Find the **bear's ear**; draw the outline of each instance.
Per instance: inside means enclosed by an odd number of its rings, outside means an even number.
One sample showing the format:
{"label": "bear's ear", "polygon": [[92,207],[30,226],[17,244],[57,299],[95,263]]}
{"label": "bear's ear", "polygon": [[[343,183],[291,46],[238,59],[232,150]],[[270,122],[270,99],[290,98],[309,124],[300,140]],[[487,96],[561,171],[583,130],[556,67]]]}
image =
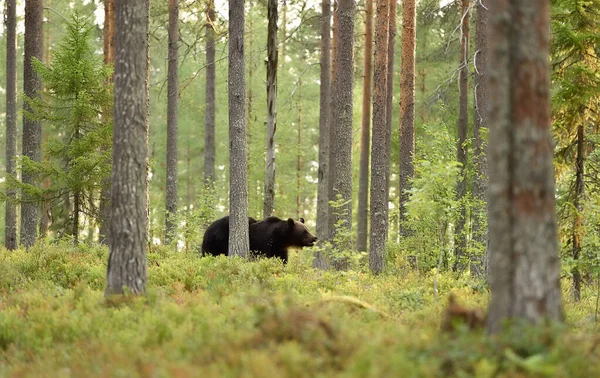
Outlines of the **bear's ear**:
{"label": "bear's ear", "polygon": [[304,218],[299,218],[299,222],[304,224],[305,222]]}
{"label": "bear's ear", "polygon": [[295,226],[295,222],[292,218],[288,218],[287,223],[288,227],[293,228]]}

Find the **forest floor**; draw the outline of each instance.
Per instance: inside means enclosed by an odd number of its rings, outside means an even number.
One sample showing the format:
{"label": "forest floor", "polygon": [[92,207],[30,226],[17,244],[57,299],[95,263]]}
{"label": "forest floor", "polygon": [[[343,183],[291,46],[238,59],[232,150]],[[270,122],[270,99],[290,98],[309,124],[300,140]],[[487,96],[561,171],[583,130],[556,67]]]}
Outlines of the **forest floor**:
{"label": "forest floor", "polygon": [[309,267],[309,250],[293,254],[289,265],[266,259],[253,262],[224,258],[200,258],[197,253],[178,253],[164,247],[149,253],[148,296],[106,301],[104,297],[107,252],[105,248],[42,243],[27,252],[0,251],[0,377],[399,377],[523,377],[527,376],[586,377],[600,376],[600,328],[594,318],[596,303],[596,289],[588,288],[579,304],[571,303],[564,289],[566,325],[527,330],[490,339],[481,331],[471,331],[461,328],[452,334],[440,332],[440,325],[449,294],[454,292],[461,304],[471,308],[486,308],[489,294],[481,284],[449,273],[438,276],[437,299],[434,295],[434,272],[413,271],[399,258],[390,273],[375,277],[361,269],[343,272],[317,271]]}

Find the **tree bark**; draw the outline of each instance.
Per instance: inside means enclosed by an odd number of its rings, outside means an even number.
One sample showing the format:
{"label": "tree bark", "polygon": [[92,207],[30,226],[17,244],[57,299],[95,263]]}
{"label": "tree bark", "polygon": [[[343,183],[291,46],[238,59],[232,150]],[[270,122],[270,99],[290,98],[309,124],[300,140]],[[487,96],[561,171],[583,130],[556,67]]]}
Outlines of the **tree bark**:
{"label": "tree bark", "polygon": [[372,149],[372,155],[371,170],[372,174],[370,204],[371,211],[370,254],[370,270],[376,274],[381,273],[385,266],[385,249],[388,227],[387,222],[388,202],[386,197],[387,189],[386,170],[389,163],[386,146],[387,133],[387,110],[388,50],[389,27],[390,9],[390,0],[377,0],[376,5],[375,48],[373,111],[373,126],[372,145],[381,147]]}
{"label": "tree bark", "polygon": [[[317,196],[317,217],[316,234],[319,239],[326,241],[329,237],[328,227],[329,229],[329,185],[330,177],[329,173],[330,127],[329,123],[331,98],[330,92],[331,84],[331,10],[330,0],[322,0],[322,7],[321,30],[321,45],[320,64],[321,68],[320,77],[319,143],[318,195]],[[323,255],[318,251],[313,262],[313,266],[317,268],[327,268],[328,265]]]}
{"label": "tree bark", "polygon": [[228,72],[229,116],[230,162],[230,207],[229,256],[236,256],[247,257],[249,250],[248,218],[247,167],[246,142],[245,87],[244,25],[245,19],[244,0],[229,0],[229,68]]}
{"label": "tree bark", "polygon": [[148,234],[148,196],[147,192],[148,132],[148,65],[149,1],[124,2],[118,1],[115,8],[116,22],[115,45],[115,71],[114,122],[112,200],[111,204],[112,210],[110,252],[108,266],[106,295],[121,294],[144,294],[147,277],[147,266],[146,257]]}
{"label": "tree bark", "polygon": [[400,200],[399,204],[400,220],[400,235],[405,236],[409,236],[409,230],[407,226],[407,222],[406,205],[409,200],[409,192],[414,175],[414,162],[415,140],[414,128],[415,122],[415,66],[416,44],[416,7],[415,0],[405,0],[403,3],[402,14],[402,53],[401,76],[400,122],[400,163],[399,188]]}
{"label": "tree bark", "polygon": [[[104,28],[104,63],[108,65],[114,65],[115,47],[114,43],[115,35],[115,0],[104,0],[105,13]],[[111,207],[110,203],[111,193],[111,179],[109,178],[104,182],[100,197],[99,213],[101,218],[99,232],[99,242],[106,245],[110,245],[110,223]],[[110,78],[112,83],[114,78]]]}
{"label": "tree bark", "polygon": [[474,83],[474,129],[473,156],[475,172],[473,184],[473,196],[474,200],[472,233],[475,245],[484,249],[477,255],[472,257],[470,269],[472,275],[479,278],[485,277],[488,233],[487,220],[487,181],[488,183],[486,148],[487,143],[481,133],[487,126],[486,110],[488,99],[488,87],[487,83],[488,69],[488,31],[489,14],[485,3],[481,0],[477,5],[476,32],[476,51],[474,59],[475,68]]}
{"label": "tree bark", "polygon": [[[341,227],[349,232],[352,227],[352,151],[353,129],[353,87],[354,65],[354,20],[356,4],[353,0],[339,0],[339,29],[338,46],[336,50],[337,58],[333,58],[339,65],[334,83],[333,122],[334,129],[332,142],[335,152],[333,158],[333,189],[334,197],[339,194],[345,203],[333,213],[333,221],[336,226],[342,220]],[[333,236],[342,230],[335,227]]]}
{"label": "tree bark", "polygon": [[[25,0],[25,34],[24,57],[24,96],[31,98],[38,97],[42,87],[41,80],[33,68],[32,59],[36,58],[41,61],[43,52],[43,0]],[[21,231],[20,242],[27,248],[31,247],[37,239],[40,216],[40,207],[23,190],[21,209]],[[23,124],[23,131],[22,154],[34,161],[41,161],[41,121],[31,119],[24,115]],[[34,173],[23,170],[22,175],[22,183],[39,186],[39,180]],[[24,112],[31,112],[31,107],[24,101]]]}
{"label": "tree bark", "polygon": [[[6,7],[6,43],[7,47],[6,54],[6,174],[16,176],[15,158],[17,154],[17,66],[16,5],[16,0],[7,0]],[[16,197],[16,189],[7,188],[7,193],[8,201],[6,201],[5,218],[5,248],[9,250],[15,250],[17,247],[17,210],[15,201]]]}
{"label": "tree bark", "polygon": [[557,235],[555,220],[555,196],[552,141],[550,131],[549,2],[545,0],[529,2],[500,0],[490,2],[490,55],[489,110],[490,140],[495,141],[488,146],[490,184],[488,189],[490,242],[489,246],[491,298],[488,317],[488,331],[495,333],[503,331],[505,320],[522,319],[534,324],[547,320],[562,321],[562,312]]}
{"label": "tree bark", "polygon": [[365,36],[363,82],[362,115],[361,128],[360,151],[359,174],[358,204],[357,213],[357,251],[367,251],[367,235],[369,211],[368,205],[369,197],[369,164],[370,142],[371,114],[371,105],[372,69],[373,21],[373,0],[366,0],[365,27]]}
{"label": "tree bark", "polygon": [[277,0],[268,0],[268,22],[267,45],[267,116],[266,164],[263,215],[265,218],[271,215],[274,209],[274,204],[275,194],[274,190],[275,180],[275,151],[274,144],[276,129],[276,119],[277,113],[276,108],[277,86],[277,69],[278,59],[277,36]]}
{"label": "tree bark", "polygon": [[215,47],[215,34],[214,23],[216,19],[215,12],[215,7],[214,0],[209,0],[208,3],[206,29],[206,91],[205,134],[204,167],[204,182],[213,182],[215,169],[215,125],[216,103],[215,97],[216,89]]}
{"label": "tree bark", "polygon": [[[395,49],[395,43],[397,31],[396,21],[397,15],[397,0],[391,0],[389,7],[388,47],[387,58],[387,91],[386,96],[387,100],[386,109],[387,136],[386,141],[386,148],[388,160],[385,177],[386,181],[385,190],[386,206],[388,206],[389,199],[391,166],[389,160],[391,156],[391,143],[392,125],[393,103],[394,81]],[[387,227],[389,230],[389,211],[385,213]],[[387,239],[387,232],[386,234],[386,241]]]}
{"label": "tree bark", "polygon": [[453,271],[458,272],[462,272],[465,268],[466,240],[467,240],[465,227],[466,217],[466,204],[463,202],[467,192],[467,184],[466,177],[467,173],[468,153],[467,141],[468,131],[468,73],[469,35],[469,12],[470,0],[461,0],[461,38],[460,61],[459,86],[459,104],[458,129],[457,162],[460,162],[460,170],[456,186],[456,198],[459,208],[455,231],[455,260],[453,266]]}
{"label": "tree bark", "polygon": [[165,243],[170,244],[176,237],[176,222],[178,194],[177,181],[178,183],[178,146],[177,142],[178,132],[178,46],[179,34],[178,23],[179,7],[178,0],[169,0],[169,16],[168,37],[169,41],[168,52],[168,84],[167,125],[166,181],[166,203],[165,226]]}
{"label": "tree bark", "polygon": [[335,139],[335,118],[334,111],[337,93],[336,80],[338,69],[338,53],[337,53],[339,42],[339,0],[334,0],[333,4],[332,23],[331,69],[330,107],[329,122],[329,164],[328,199],[328,238],[332,240],[334,233],[334,226],[335,222],[331,202],[336,200],[336,196],[333,189],[334,183],[334,160],[336,144],[334,143]]}
{"label": "tree bark", "polygon": [[575,163],[575,184],[574,203],[575,217],[573,221],[572,231],[573,249],[573,257],[575,264],[572,270],[573,282],[573,289],[572,294],[575,302],[580,302],[581,298],[581,274],[578,266],[581,250],[581,240],[583,236],[583,204],[585,192],[584,175],[584,153],[585,135],[584,122],[582,119],[577,128],[577,142],[576,140],[577,151]]}

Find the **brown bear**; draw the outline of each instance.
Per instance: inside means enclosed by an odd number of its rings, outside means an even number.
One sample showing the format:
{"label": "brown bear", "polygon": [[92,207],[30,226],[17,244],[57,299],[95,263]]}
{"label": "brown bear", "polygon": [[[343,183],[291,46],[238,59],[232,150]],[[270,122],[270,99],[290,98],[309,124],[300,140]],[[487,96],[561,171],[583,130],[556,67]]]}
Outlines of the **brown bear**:
{"label": "brown bear", "polygon": [[255,223],[250,224],[250,250],[260,256],[273,257],[282,259],[285,264],[288,260],[288,247],[298,247],[313,246],[318,238],[310,233],[304,223],[304,219],[300,218],[298,222],[291,219],[283,220],[273,215]]}
{"label": "brown bear", "polygon": [[[250,250],[254,255],[268,257],[274,257],[282,259],[285,264],[288,260],[288,247],[296,247],[313,246],[318,239],[310,233],[304,224],[304,219],[302,218],[298,221],[294,221],[293,219],[283,220],[277,217],[272,216],[258,222],[249,217],[249,232]],[[229,217],[227,216],[216,221],[208,227],[204,235],[202,246],[202,255],[227,255],[228,251],[229,225]]]}

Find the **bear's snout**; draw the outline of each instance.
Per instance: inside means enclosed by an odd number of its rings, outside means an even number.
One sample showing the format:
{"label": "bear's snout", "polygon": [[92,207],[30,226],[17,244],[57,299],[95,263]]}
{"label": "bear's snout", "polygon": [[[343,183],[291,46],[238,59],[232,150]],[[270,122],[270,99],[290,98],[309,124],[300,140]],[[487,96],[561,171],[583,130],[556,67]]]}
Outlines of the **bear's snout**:
{"label": "bear's snout", "polygon": [[314,246],[314,245],[318,239],[316,236],[314,236],[310,235],[312,236],[308,238],[305,245],[308,246]]}

